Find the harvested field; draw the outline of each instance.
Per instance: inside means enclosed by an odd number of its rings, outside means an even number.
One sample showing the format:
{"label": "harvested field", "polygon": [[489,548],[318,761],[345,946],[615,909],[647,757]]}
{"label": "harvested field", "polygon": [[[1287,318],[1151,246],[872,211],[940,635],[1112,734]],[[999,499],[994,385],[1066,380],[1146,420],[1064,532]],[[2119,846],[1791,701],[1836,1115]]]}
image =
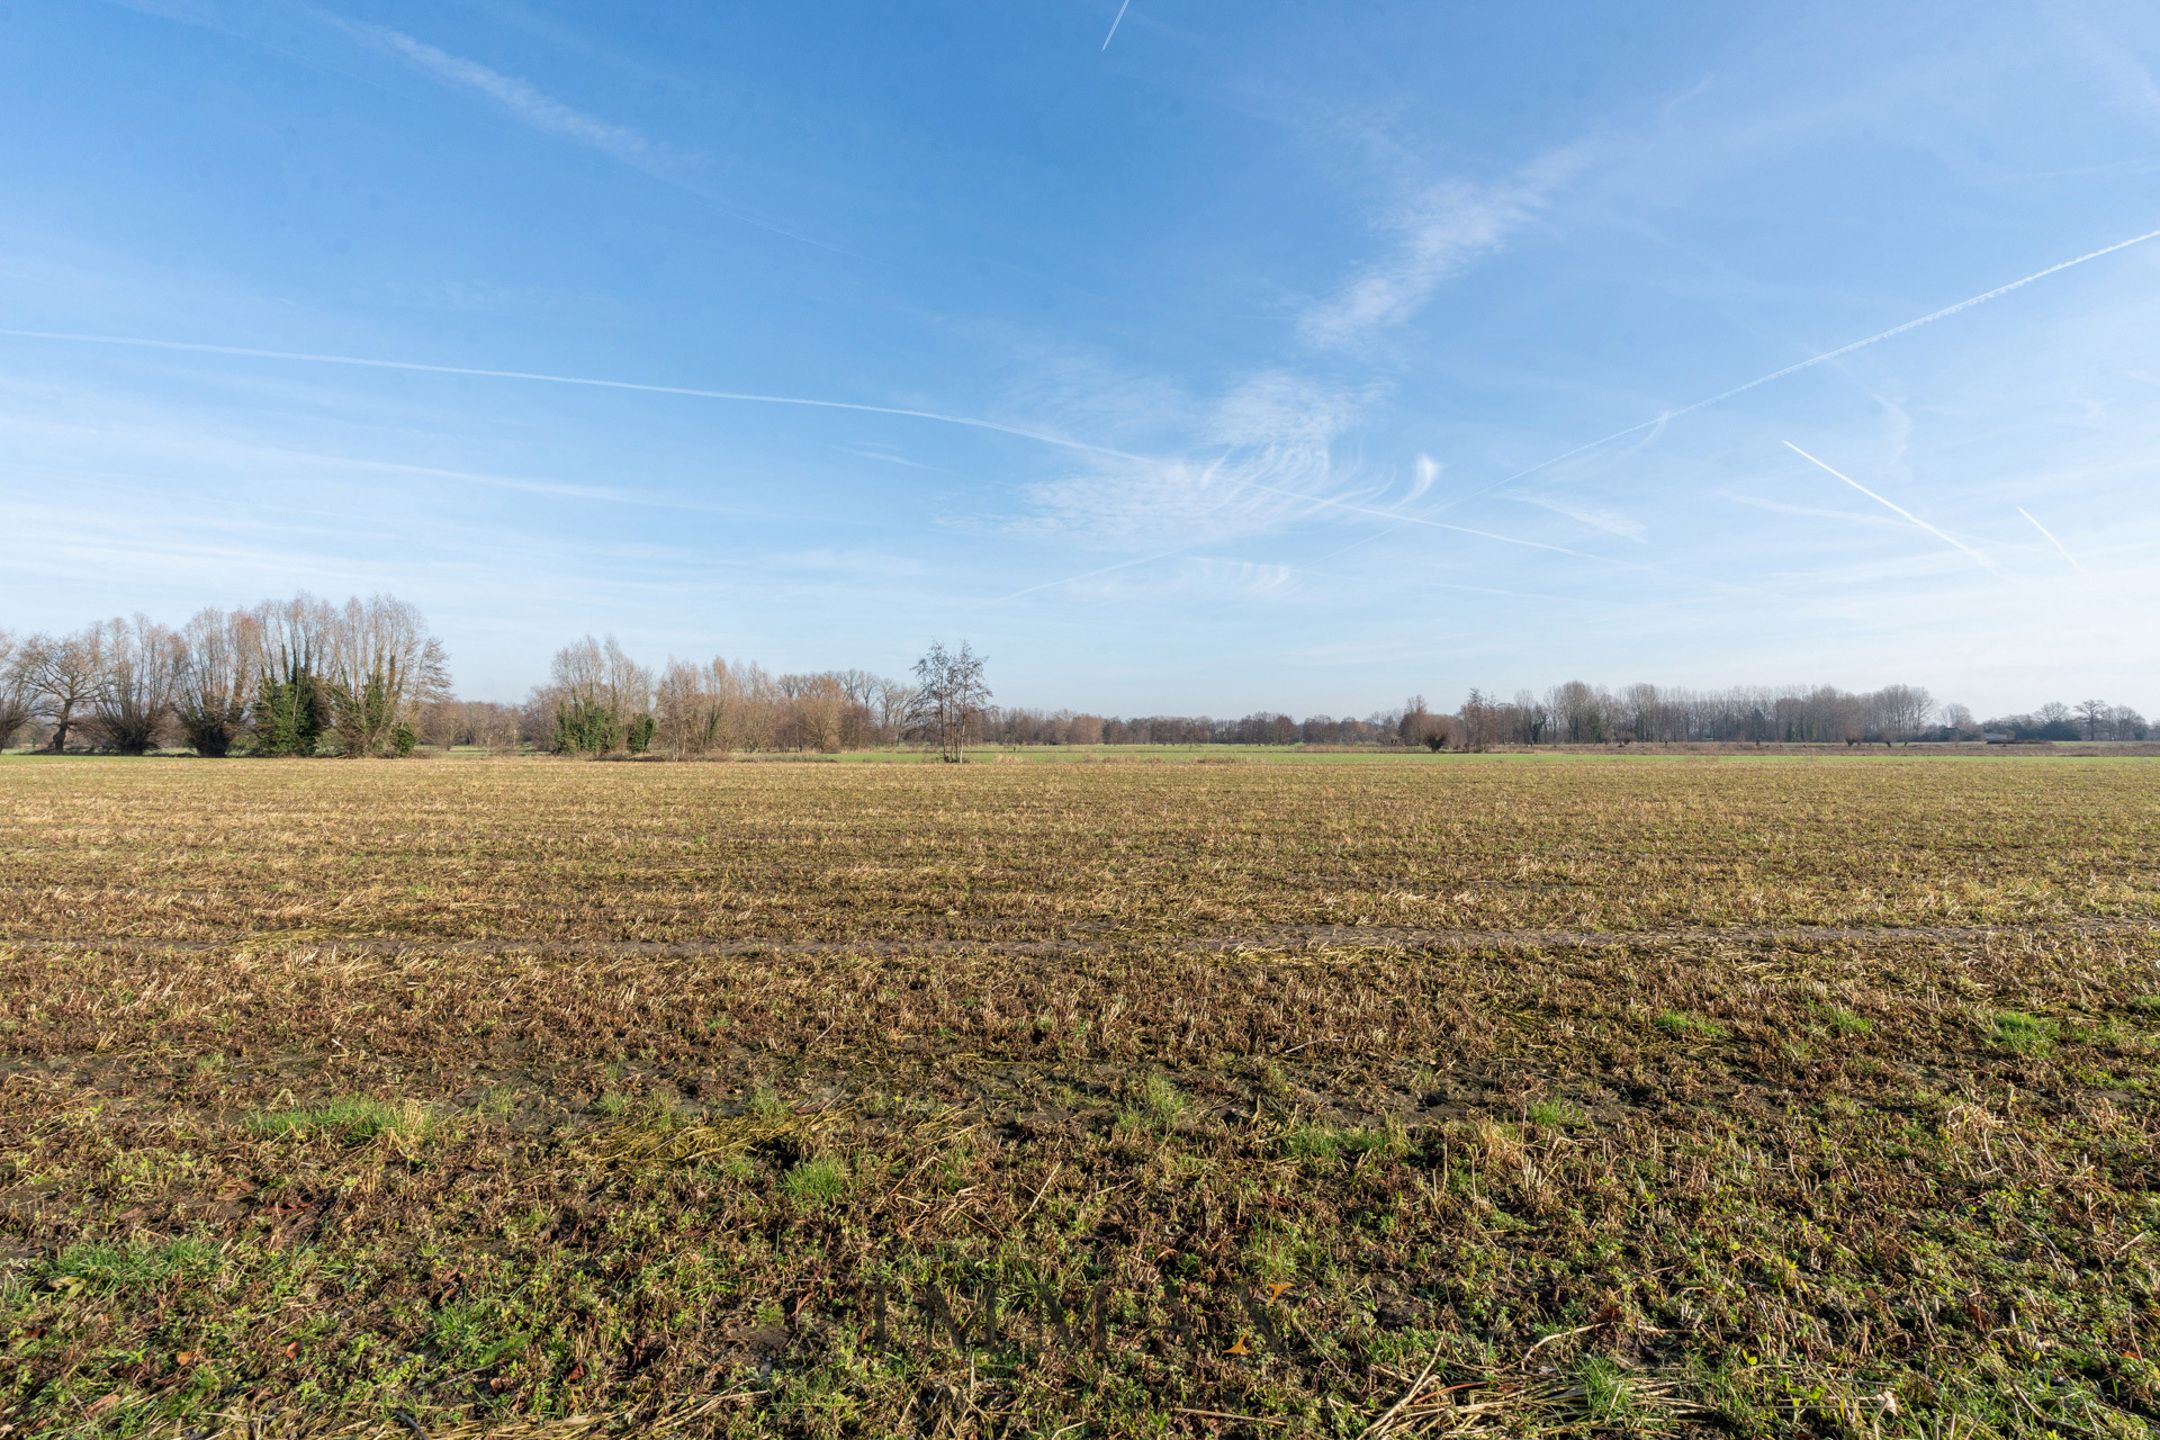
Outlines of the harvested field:
{"label": "harvested field", "polygon": [[2131,758],[1692,757],[1548,760],[1406,757],[1390,764],[885,766],[8,760],[0,781],[0,1434],[1645,1434],[2146,1436],[2160,1407],[2160,766]]}

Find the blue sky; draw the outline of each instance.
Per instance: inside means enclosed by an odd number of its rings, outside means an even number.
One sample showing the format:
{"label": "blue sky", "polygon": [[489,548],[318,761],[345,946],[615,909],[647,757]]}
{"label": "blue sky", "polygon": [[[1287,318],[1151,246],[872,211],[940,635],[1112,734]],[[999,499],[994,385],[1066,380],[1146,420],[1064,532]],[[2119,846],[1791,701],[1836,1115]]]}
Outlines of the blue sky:
{"label": "blue sky", "polygon": [[399,593],[430,615],[467,695],[516,699],[567,638],[611,630],[635,653],[901,671],[931,636],[973,641],[1002,701],[1132,712],[1337,711],[1553,682],[1922,684],[1985,713],[2092,695],[2160,710],[2160,238],[2160,101],[2160,11],[2149,5],[1358,5],[1172,0],[756,5],[17,0],[0,8],[0,626],[49,629],[140,608],[165,618],[294,591]]}

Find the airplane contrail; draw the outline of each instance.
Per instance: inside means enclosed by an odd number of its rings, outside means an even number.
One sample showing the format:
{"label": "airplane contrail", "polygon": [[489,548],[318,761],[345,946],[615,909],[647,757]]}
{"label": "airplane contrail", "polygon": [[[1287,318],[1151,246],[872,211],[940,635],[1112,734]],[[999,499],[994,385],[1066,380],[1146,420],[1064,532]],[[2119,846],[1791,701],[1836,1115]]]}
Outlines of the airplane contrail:
{"label": "airplane contrail", "polygon": [[[820,398],[731,391],[576,375],[283,350],[152,338],[0,328],[3,337],[403,372],[494,379],[708,399],[727,402],[823,409],[916,419],[1007,435],[1070,451],[1135,462],[1146,459],[1131,453],[1034,429],[949,413]],[[1389,519],[1387,513],[1325,497],[1234,479],[1227,482],[1235,488],[1255,489],[1321,505]],[[1590,559],[1584,552],[1421,518],[1415,524]],[[1015,595],[1050,586],[1031,586]]]}
{"label": "airplane contrail", "polygon": [[2030,523],[2061,555],[2071,566],[2081,572],[2085,571],[2083,564],[2047,527],[2022,506],[2016,506],[2017,512]]}
{"label": "airplane contrail", "polygon": [[1174,549],[1110,564],[1076,575],[1067,576],[1030,585],[990,600],[988,604],[999,604],[1031,594],[1182,555],[1197,547],[1183,546]]}
{"label": "airplane contrail", "polygon": [[1490,531],[1443,522],[1424,516],[1399,516],[1394,512],[1318,495],[1285,489],[1251,481],[1232,481],[1247,488],[1370,517],[1397,520],[1401,523],[1420,525],[1454,533],[1469,535],[1511,545],[1562,554],[1577,558],[1602,561],[1606,558],[1562,546],[1510,536]]}
{"label": "airplane contrail", "polygon": [[1439,507],[1442,511],[1504,488],[1579,455],[1678,418],[1724,402],[1771,383],[1907,333],[2001,297],[2055,274],[2160,238],[2159,228],[2068,259],[1864,338],[1796,362],[1720,392],[1579,445],[1478,489],[1454,498]]}
{"label": "airplane contrail", "polygon": [[1982,553],[1867,487],[1788,440],[1781,443],[1804,459],[1915,526],[1963,553],[1983,567],[1993,572],[1997,568]]}
{"label": "airplane contrail", "polygon": [[1132,0],[1123,0],[1114,18],[1111,26],[1101,46],[1101,51],[1106,51],[1109,44],[1114,37]]}
{"label": "airplane contrail", "polygon": [[3,337],[138,349],[205,354],[379,370],[507,380],[708,399],[728,402],[834,410],[917,419],[1012,436],[1067,450],[1127,460],[1142,458],[1122,451],[1050,433],[969,416],[832,399],[730,391],[606,378],[259,348],[151,338],[0,328]]}

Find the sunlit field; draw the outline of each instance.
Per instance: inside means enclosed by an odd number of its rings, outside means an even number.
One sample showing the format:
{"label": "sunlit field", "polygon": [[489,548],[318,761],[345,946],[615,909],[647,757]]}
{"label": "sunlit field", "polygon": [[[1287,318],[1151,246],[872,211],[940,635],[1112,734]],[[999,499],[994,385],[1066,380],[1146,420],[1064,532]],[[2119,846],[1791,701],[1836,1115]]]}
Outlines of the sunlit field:
{"label": "sunlit field", "polygon": [[1053,1434],[2144,1436],[2160,1415],[2160,766],[2085,757],[1317,757],[1277,764],[1232,752],[966,764],[617,764],[465,757],[398,762],[27,759],[0,765],[0,1434]]}

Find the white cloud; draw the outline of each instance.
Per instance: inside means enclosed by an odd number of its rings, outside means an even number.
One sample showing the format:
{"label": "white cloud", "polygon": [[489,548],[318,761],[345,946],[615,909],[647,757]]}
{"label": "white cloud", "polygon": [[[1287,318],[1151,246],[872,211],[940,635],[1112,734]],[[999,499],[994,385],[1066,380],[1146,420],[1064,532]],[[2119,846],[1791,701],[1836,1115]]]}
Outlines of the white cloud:
{"label": "white cloud", "polygon": [[1409,504],[1423,497],[1432,487],[1444,467],[1428,454],[1420,453],[1415,459],[1415,482],[1401,503]]}
{"label": "white cloud", "polygon": [[1478,259],[1501,248],[1540,213],[1560,189],[1582,170],[1582,150],[1573,147],[1546,155],[1506,181],[1492,186],[1451,180],[1428,187],[1388,218],[1384,227],[1398,238],[1389,254],[1371,262],[1300,318],[1301,335],[1310,343],[1325,348],[1350,348],[1407,321],[1427,302],[1440,285]]}
{"label": "white cloud", "polygon": [[1277,531],[1328,506],[1343,486],[1332,456],[1332,443],[1359,415],[1363,401],[1358,395],[1271,370],[1252,376],[1225,394],[1195,425],[1200,453],[1154,455],[1114,453],[1093,458],[1086,467],[1027,487],[1033,514],[1017,527],[1025,533],[1057,535],[1114,548],[1153,549],[1168,545],[1190,548]]}
{"label": "white cloud", "polygon": [[552,98],[524,80],[442,50],[396,30],[367,26],[365,32],[413,65],[445,83],[479,93],[515,119],[533,129],[572,140],[642,168],[653,168],[665,159],[654,144],[635,129],[598,119]]}

